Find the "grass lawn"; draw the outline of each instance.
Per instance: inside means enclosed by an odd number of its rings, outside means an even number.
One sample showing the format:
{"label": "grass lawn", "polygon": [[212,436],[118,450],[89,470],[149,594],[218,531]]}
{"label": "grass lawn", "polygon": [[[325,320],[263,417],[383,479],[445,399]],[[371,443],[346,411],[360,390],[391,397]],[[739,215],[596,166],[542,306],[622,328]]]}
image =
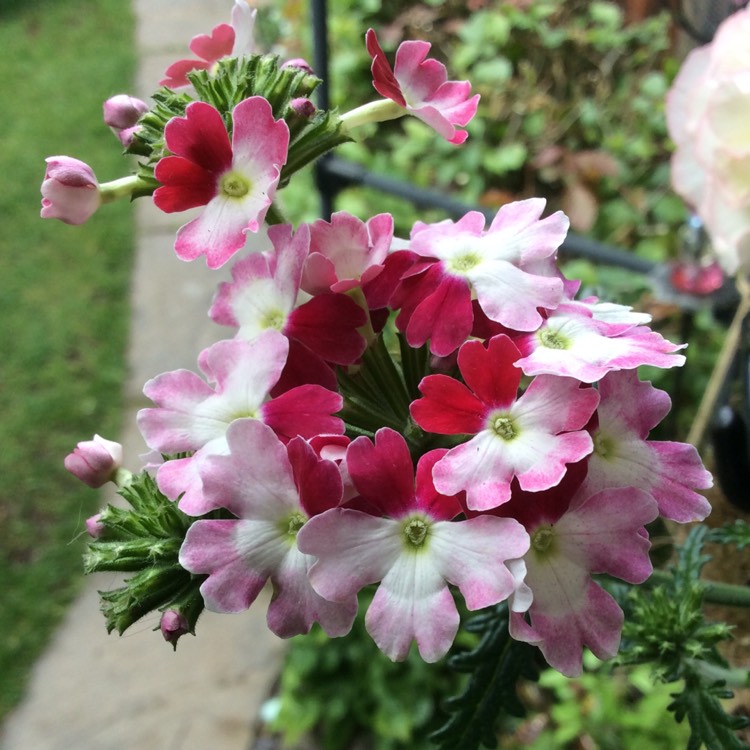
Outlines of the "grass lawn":
{"label": "grass lawn", "polygon": [[132,258],[132,220],[129,205],[106,206],[84,227],[72,227],[38,217],[45,155],[67,154],[89,162],[102,182],[126,173],[119,143],[101,121],[101,103],[109,96],[130,89],[134,62],[130,3],[119,0],[3,0],[0,7],[0,79],[3,89],[3,127],[0,136],[0,172],[7,181],[0,195],[0,317],[2,321],[0,371],[0,575],[0,719],[21,697],[30,668],[82,581],[81,564],[83,520],[97,509],[98,495],[72,478],[63,468],[63,458],[79,440],[90,438],[96,432],[115,439],[119,433],[127,320],[127,294]]}

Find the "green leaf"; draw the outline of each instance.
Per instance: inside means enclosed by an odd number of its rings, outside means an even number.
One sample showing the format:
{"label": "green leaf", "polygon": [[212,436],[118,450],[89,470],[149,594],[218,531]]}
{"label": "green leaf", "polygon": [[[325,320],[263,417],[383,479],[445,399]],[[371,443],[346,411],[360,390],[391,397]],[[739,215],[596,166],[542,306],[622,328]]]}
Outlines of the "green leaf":
{"label": "green leaf", "polygon": [[750,718],[738,716],[729,716],[724,710],[719,699],[731,697],[732,693],[724,688],[721,681],[707,686],[696,675],[686,679],[685,689],[679,694],[668,708],[675,713],[676,720],[681,722],[686,715],[692,732],[687,750],[698,750],[703,744],[709,750],[746,750],[749,746],[738,738],[736,731],[750,725]]}
{"label": "green leaf", "polygon": [[483,745],[490,748],[497,747],[496,726],[505,714],[518,717],[525,715],[525,710],[517,695],[516,686],[520,678],[535,679],[539,676],[534,664],[536,649],[528,644],[513,640],[508,631],[508,611],[505,603],[470,620],[466,626],[467,630],[481,634],[481,641],[473,651],[457,654],[449,658],[449,666],[458,671],[470,673],[468,685],[462,694],[447,701],[446,706],[454,715],[430,738],[440,750],[475,750]]}
{"label": "green leaf", "polygon": [[738,518],[733,524],[729,524],[712,530],[707,537],[709,541],[725,544],[732,544],[736,546],[739,551],[750,545],[750,523]]}

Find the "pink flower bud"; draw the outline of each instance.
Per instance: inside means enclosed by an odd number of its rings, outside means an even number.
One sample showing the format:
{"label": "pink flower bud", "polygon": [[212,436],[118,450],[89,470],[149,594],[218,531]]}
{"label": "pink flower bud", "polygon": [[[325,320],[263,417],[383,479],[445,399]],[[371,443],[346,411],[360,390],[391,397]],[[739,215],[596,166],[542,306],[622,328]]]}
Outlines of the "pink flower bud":
{"label": "pink flower bud", "polygon": [[137,98],[125,94],[121,94],[112,97],[105,101],[103,105],[103,117],[105,124],[116,131],[123,130],[133,127],[137,123],[141,116],[149,110],[149,106],[143,101]]}
{"label": "pink flower bud", "polygon": [[92,538],[96,539],[100,538],[105,529],[104,525],[101,521],[101,514],[98,513],[86,519],[85,524],[87,532]]}
{"label": "pink flower bud", "polygon": [[314,75],[314,71],[307,61],[302,58],[295,58],[289,60],[285,62],[281,65],[281,69],[291,67],[295,67],[300,69],[304,71],[310,75]]}
{"label": "pink flower bud", "polygon": [[67,470],[90,487],[97,488],[102,486],[113,479],[122,461],[122,446],[118,443],[109,441],[95,434],[93,440],[78,443],[76,449],[65,458],[64,465]]}
{"label": "pink flower bud", "polygon": [[170,643],[176,648],[177,641],[184,635],[190,632],[188,621],[183,614],[178,611],[171,609],[163,612],[160,623],[160,630],[165,640]]}
{"label": "pink flower bud", "polygon": [[290,109],[299,117],[306,119],[312,118],[316,111],[316,108],[314,104],[310,99],[303,97],[299,97],[293,99],[290,103]]}
{"label": "pink flower bud", "polygon": [[79,160],[66,156],[54,156],[46,159],[47,167],[44,180],[41,186],[42,200],[41,218],[55,218],[69,224],[83,224],[97,210],[101,202],[96,176],[90,166]]}

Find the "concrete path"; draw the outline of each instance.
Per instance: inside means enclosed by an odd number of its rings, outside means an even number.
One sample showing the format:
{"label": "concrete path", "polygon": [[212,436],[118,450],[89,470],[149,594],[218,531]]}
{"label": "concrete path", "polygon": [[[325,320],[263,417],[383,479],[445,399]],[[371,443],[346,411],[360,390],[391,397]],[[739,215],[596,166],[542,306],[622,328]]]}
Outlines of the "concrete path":
{"label": "concrete path", "polygon": [[[284,646],[265,626],[266,596],[247,613],[231,616],[206,613],[198,623],[196,639],[185,635],[175,653],[153,629],[159,625],[155,615],[134,626],[125,636],[107,635],[96,592],[119,584],[116,576],[93,576],[34,670],[25,702],[8,718],[0,734],[0,750],[247,750],[252,740],[252,725],[278,671]],[[172,249],[175,229],[186,220],[184,213],[171,218],[155,210],[148,200],[137,201],[137,250],[132,289],[132,317],[129,352],[124,443],[127,466],[137,468],[145,447],[135,427],[135,411],[148,404],[141,392],[144,381],[161,372],[182,367],[195,370],[199,350],[229,332],[208,321],[207,310],[219,277],[201,262],[186,264],[177,259]],[[135,93],[146,100],[168,63],[184,55],[191,37],[229,19],[231,0],[134,0],[140,61]],[[103,503],[115,500],[113,493],[103,496]]]}

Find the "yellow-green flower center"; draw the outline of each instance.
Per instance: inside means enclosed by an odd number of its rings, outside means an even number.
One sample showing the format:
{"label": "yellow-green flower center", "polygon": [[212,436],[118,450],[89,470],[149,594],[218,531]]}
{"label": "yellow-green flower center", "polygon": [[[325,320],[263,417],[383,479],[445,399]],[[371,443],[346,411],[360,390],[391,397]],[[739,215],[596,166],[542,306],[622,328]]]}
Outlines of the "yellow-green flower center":
{"label": "yellow-green flower center", "polygon": [[570,340],[558,331],[547,329],[543,329],[538,336],[541,345],[550,349],[562,350],[570,348]]}
{"label": "yellow-green flower center", "polygon": [[482,259],[480,255],[474,251],[466,251],[455,256],[447,262],[447,266],[450,271],[457,274],[465,274],[481,263]]}
{"label": "yellow-green flower center", "polygon": [[507,442],[512,440],[517,437],[518,431],[512,417],[505,415],[500,415],[493,418],[491,422],[491,428],[496,435]]}
{"label": "yellow-green flower center", "polygon": [[415,549],[421,548],[424,544],[429,532],[429,523],[422,518],[416,517],[412,517],[405,522],[402,528],[402,532],[407,545]]}
{"label": "yellow-green flower center", "polygon": [[614,456],[615,442],[608,436],[598,431],[593,437],[594,449],[594,453],[603,459],[608,459]]}
{"label": "yellow-green flower center", "polygon": [[241,198],[248,194],[251,188],[251,183],[242,175],[236,172],[231,171],[226,173],[220,178],[219,187],[219,191],[223,196],[231,198]]}
{"label": "yellow-green flower center", "polygon": [[273,309],[265,312],[260,320],[261,326],[264,330],[271,329],[282,331],[285,321],[285,315],[281,310]]}
{"label": "yellow-green flower center", "polygon": [[302,513],[294,510],[282,523],[282,528],[290,540],[295,538],[299,530],[303,527],[307,520],[306,516]]}
{"label": "yellow-green flower center", "polygon": [[542,524],[531,534],[531,548],[539,559],[554,553],[556,545],[556,540],[553,526],[548,524]]}

